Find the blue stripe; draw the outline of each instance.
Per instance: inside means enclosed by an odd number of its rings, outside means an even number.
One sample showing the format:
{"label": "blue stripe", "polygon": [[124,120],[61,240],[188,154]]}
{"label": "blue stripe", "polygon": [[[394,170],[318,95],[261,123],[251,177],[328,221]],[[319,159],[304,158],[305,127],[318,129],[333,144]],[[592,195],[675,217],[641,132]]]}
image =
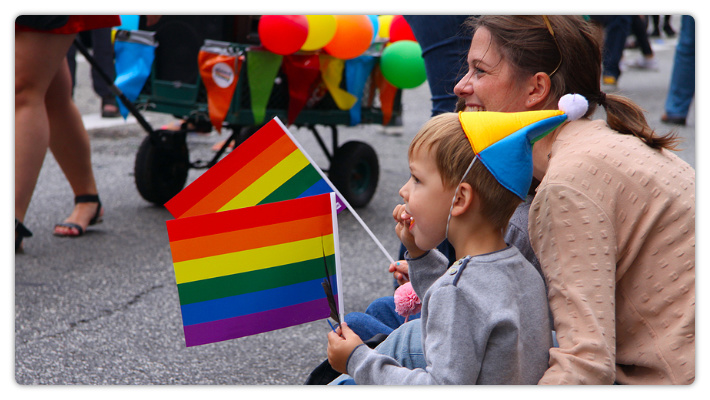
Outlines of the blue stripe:
{"label": "blue stripe", "polygon": [[[188,304],[181,306],[183,325],[186,326],[267,311],[273,309],[285,307],[324,298],[325,294],[322,284],[323,279],[317,279],[291,285],[255,292],[196,303]],[[334,294],[338,294],[335,276],[331,276]]]}
{"label": "blue stripe", "polygon": [[297,197],[299,198],[328,193],[334,192],[334,190],[326,183],[324,179],[321,179],[313,185],[308,189]]}

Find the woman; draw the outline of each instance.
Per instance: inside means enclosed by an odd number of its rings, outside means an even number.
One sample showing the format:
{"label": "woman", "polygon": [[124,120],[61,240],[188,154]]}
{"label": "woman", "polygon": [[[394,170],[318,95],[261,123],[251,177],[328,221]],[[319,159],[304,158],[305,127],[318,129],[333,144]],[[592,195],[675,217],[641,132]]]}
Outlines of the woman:
{"label": "woman", "polygon": [[47,149],[50,149],[68,180],[75,196],[75,206],[73,212],[64,222],[56,225],[54,233],[59,236],[81,236],[88,226],[97,222],[103,213],[92,169],[89,138],[71,94],[71,78],[65,57],[78,31],[120,25],[119,16],[21,16],[16,19],[15,30],[15,236],[16,251],[21,250],[23,237],[32,236],[23,224]]}
{"label": "woman", "polygon": [[600,36],[594,27],[578,16],[488,16],[470,20],[474,33],[468,58],[469,72],[454,88],[467,111],[518,111],[557,108],[558,99],[566,93],[580,93],[591,102],[586,117],[592,116],[598,104],[606,110],[607,122],[584,119],[565,124],[535,144],[533,151],[534,177],[541,181],[530,211],[528,228],[531,242],[544,273],[559,346],[550,350],[550,367],[539,383],[545,384],[690,384],[695,378],[695,171],[671,152],[678,139],[672,135],[658,136],[647,124],[642,110],[629,99],[600,91],[601,59]]}

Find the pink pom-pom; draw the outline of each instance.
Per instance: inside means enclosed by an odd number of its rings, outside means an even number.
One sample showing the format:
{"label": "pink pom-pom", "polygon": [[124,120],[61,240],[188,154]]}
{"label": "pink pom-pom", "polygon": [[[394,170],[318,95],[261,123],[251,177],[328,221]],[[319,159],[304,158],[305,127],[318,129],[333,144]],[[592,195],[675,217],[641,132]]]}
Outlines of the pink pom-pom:
{"label": "pink pom-pom", "polygon": [[419,298],[413,289],[411,283],[407,282],[396,289],[394,294],[395,310],[398,314],[408,319],[409,316],[419,313],[422,306]]}

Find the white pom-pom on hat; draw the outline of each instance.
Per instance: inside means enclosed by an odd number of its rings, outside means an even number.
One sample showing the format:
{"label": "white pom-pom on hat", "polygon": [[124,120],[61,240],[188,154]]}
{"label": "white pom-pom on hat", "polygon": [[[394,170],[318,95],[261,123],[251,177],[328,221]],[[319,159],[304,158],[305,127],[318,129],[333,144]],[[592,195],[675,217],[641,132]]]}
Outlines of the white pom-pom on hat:
{"label": "white pom-pom on hat", "polygon": [[579,94],[566,94],[559,99],[558,106],[559,110],[564,111],[570,121],[579,119],[587,112],[588,108],[588,102],[585,97]]}

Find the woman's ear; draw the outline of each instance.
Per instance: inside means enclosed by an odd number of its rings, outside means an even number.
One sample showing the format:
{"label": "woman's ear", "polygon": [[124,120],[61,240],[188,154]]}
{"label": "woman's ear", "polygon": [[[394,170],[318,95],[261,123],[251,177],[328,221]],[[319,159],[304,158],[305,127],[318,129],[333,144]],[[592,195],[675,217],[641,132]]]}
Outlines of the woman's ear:
{"label": "woman's ear", "polygon": [[477,194],[469,183],[464,182],[460,184],[454,200],[452,209],[451,214],[453,217],[461,215],[468,211],[471,207],[477,200],[478,197]]}
{"label": "woman's ear", "polygon": [[551,88],[551,81],[549,75],[543,72],[538,72],[529,78],[528,83],[528,92],[526,104],[527,108],[537,108],[546,106]]}

